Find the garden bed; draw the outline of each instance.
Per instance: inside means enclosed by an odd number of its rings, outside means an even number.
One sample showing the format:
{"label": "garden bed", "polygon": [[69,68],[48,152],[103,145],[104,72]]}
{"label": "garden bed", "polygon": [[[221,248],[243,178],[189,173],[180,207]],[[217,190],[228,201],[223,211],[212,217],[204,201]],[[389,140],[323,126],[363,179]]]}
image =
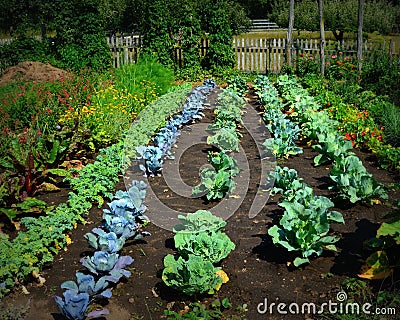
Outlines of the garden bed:
{"label": "garden bed", "polygon": [[[294,269],[286,264],[294,259],[284,248],[275,246],[267,232],[274,218],[284,210],[276,204],[278,197],[271,197],[262,211],[253,219],[249,219],[248,215],[259,181],[260,163],[254,142],[249,134],[241,129],[243,135],[241,142],[250,165],[250,184],[248,192],[240,207],[228,221],[225,231],[237,247],[221,264],[230,279],[215,296],[201,296],[196,300],[191,300],[165,286],[161,279],[164,257],[173,251],[173,233],[162,229],[150,223],[146,228],[152,235],[141,240],[128,242],[123,251],[123,255],[131,255],[135,261],[131,266],[132,276],[115,287],[107,308],[111,311],[107,319],[127,320],[132,319],[162,319],[165,309],[187,312],[190,302],[199,301],[208,306],[216,299],[229,298],[232,307],[224,311],[224,316],[251,319],[305,319],[305,315],[280,315],[275,311],[272,315],[260,314],[257,310],[258,305],[268,299],[268,303],[326,303],[330,300],[335,301],[345,279],[356,278],[363,263],[370,253],[363,250],[363,242],[375,236],[378,228],[392,208],[384,204],[371,206],[363,203],[352,204],[345,202],[335,202],[335,208],[342,213],[345,221],[344,225],[335,224],[331,227],[342,238],[337,244],[339,253],[326,252],[301,269]],[[61,295],[60,283],[74,278],[75,272],[83,269],[78,260],[90,250],[83,235],[99,224],[102,218],[102,209],[92,208],[86,225],[77,227],[70,236],[73,241],[66,252],[62,252],[41,274],[47,281],[41,286],[34,283],[25,286],[30,294],[14,293],[3,299],[4,306],[11,302],[14,306],[28,306],[26,319],[62,319],[53,299],[53,295]],[[303,154],[284,161],[284,165],[295,169],[308,185],[312,186],[316,195],[332,196],[332,191],[328,190],[329,165],[314,167],[313,158],[318,153],[303,144]],[[183,213],[210,208],[216,204],[212,202],[208,203],[201,199],[180,198],[169,191],[162,177],[149,178],[151,187],[163,202]],[[180,172],[184,181],[193,186],[199,183],[198,171],[201,165],[207,162],[207,152],[211,147],[205,143],[189,149],[181,159]],[[364,165],[377,181],[387,186],[400,181],[398,177],[379,168],[371,154],[356,152]],[[376,288],[390,288],[396,279],[372,282]],[[206,110],[202,122],[212,122],[214,116],[211,110]],[[400,192],[389,190],[390,201],[400,200]],[[215,102],[217,91],[208,96],[212,108]],[[259,109],[254,96],[249,96],[252,106]],[[115,188],[125,190],[122,178]],[[59,192],[47,196],[49,200],[60,197]],[[167,160],[162,169],[166,171],[171,160]],[[149,213],[152,209],[151,203],[146,203]],[[181,135],[191,134],[183,129]],[[345,288],[346,293],[352,290]]]}

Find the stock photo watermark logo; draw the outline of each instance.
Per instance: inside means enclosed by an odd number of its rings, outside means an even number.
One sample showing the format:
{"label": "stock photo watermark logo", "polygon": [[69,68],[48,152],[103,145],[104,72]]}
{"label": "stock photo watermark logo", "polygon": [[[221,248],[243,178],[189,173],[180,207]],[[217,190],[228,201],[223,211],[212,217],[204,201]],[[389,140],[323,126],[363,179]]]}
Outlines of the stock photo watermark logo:
{"label": "stock photo watermark logo", "polygon": [[[255,146],[256,154],[251,161],[258,161],[258,168],[251,173],[257,175],[255,185],[250,185],[250,159],[246,150],[249,146],[239,144],[239,150],[231,153],[232,157],[236,160],[240,173],[233,179],[236,185],[235,189],[226,195],[222,201],[212,202],[212,208],[207,208],[211,213],[225,220],[229,218],[238,210],[250,189],[255,194],[248,213],[250,219],[259,214],[269,199],[269,191],[275,182],[271,179],[267,179],[270,172],[275,170],[276,164],[275,157],[272,153],[265,150],[263,143],[270,135],[261,117],[253,107],[246,103],[242,117],[242,126],[251,137]],[[210,134],[208,129],[209,123],[198,122],[183,125],[181,129],[175,145],[171,150],[171,154],[166,156],[160,161],[162,164],[161,177],[165,182],[167,189],[173,193],[175,199],[179,199],[180,204],[186,199],[189,201],[194,198],[202,197],[204,195],[193,195],[192,191],[193,187],[187,184],[181,174],[187,164],[183,160],[194,150],[200,153],[199,149],[211,149],[212,145],[205,147],[207,138]],[[153,176],[144,173],[145,161],[143,157],[132,160],[124,175],[124,180],[127,190],[133,180],[144,181],[147,185],[145,203],[148,209],[146,215],[152,223],[164,229],[172,231],[175,225],[179,222],[178,215],[190,213],[183,208],[179,210],[160,196],[160,191],[152,189]],[[149,152],[160,152],[152,147],[145,149]],[[127,136],[126,141],[131,141],[136,138]],[[131,148],[127,144],[126,149]],[[195,157],[196,153],[190,156]]]}
{"label": "stock photo watermark logo", "polygon": [[262,302],[257,305],[257,312],[260,314],[267,314],[271,315],[275,314],[282,315],[316,315],[321,314],[358,315],[362,314],[367,315],[396,315],[396,308],[392,307],[377,307],[370,303],[360,303],[348,300],[346,292],[341,291],[337,293],[336,300],[330,300],[321,304],[318,304],[310,302],[299,303],[295,302],[290,303],[276,302],[269,302],[267,297]]}

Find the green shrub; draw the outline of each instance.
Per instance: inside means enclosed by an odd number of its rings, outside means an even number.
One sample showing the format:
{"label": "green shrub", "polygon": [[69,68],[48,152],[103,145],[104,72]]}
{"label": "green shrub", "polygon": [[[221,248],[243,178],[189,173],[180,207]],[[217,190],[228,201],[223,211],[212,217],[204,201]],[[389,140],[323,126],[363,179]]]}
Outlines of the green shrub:
{"label": "green shrub", "polygon": [[10,43],[0,46],[0,70],[4,70],[8,67],[15,65],[23,61],[34,61],[47,62],[49,59],[49,47],[47,41],[43,42],[36,39],[23,37],[25,38],[19,38],[14,40]]}
{"label": "green shrub", "polygon": [[387,104],[385,108],[382,113],[382,122],[384,126],[385,130],[384,130],[387,142],[388,142],[394,146],[400,146],[400,109],[392,104]]}

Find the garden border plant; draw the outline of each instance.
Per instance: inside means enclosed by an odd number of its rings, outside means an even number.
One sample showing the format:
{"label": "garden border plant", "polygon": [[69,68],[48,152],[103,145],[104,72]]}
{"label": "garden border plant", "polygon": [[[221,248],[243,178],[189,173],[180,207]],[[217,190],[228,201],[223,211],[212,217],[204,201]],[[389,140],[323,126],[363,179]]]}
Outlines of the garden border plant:
{"label": "garden border plant", "polygon": [[[109,313],[106,309],[97,310],[86,314],[90,304],[99,300],[111,298],[112,293],[109,287],[118,282],[123,277],[130,277],[130,272],[122,268],[132,263],[133,259],[129,256],[120,257],[118,253],[122,248],[127,239],[138,239],[150,233],[142,231],[142,227],[149,219],[143,215],[146,208],[143,204],[147,185],[143,182],[134,180],[128,191],[117,191],[112,202],[108,204],[109,208],[103,210],[103,222],[100,228],[94,228],[91,233],[87,233],[85,237],[93,248],[97,249],[91,257],[87,256],[79,261],[92,273],[87,275],[80,272],[76,273],[77,283],[68,280],[60,286],[67,291],[63,291],[63,298],[56,296],[55,300],[62,314],[69,319],[82,319],[100,316]],[[136,146],[138,157],[145,157],[145,164],[141,169],[147,174],[152,175],[157,173],[161,168],[162,158],[167,156],[178,135],[177,129],[185,124],[198,118],[202,108],[201,104],[204,98],[215,86],[214,82],[206,80],[205,85],[196,87],[187,98],[180,116],[176,114],[154,138],[155,146]],[[124,160],[129,162],[129,158]]]}
{"label": "garden border plant", "polygon": [[[71,180],[72,191],[67,202],[59,205],[53,212],[48,212],[46,216],[38,218],[25,218],[20,222],[27,227],[25,232],[20,231],[15,239],[11,241],[5,235],[1,235],[0,248],[1,255],[0,278],[0,296],[5,295],[14,285],[21,284],[31,276],[37,276],[44,265],[53,260],[53,255],[58,253],[59,249],[64,249],[70,241],[67,232],[76,227],[78,222],[84,223],[83,215],[87,215],[92,205],[91,202],[96,201],[99,207],[103,204],[104,199],[111,196],[110,192],[118,180],[118,176],[123,172],[122,164],[124,147],[124,139],[112,146],[102,150],[94,163],[88,165],[81,170],[78,178]],[[191,89],[188,88],[172,92],[161,97],[145,109],[131,130],[135,131],[136,142],[130,142],[132,147],[147,143],[166,118],[179,110]]]}

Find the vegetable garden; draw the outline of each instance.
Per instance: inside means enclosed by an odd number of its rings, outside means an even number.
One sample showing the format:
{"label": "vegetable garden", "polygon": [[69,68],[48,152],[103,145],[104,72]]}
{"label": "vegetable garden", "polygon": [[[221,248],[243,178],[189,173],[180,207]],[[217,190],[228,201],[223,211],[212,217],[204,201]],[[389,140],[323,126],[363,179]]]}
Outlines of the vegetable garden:
{"label": "vegetable garden", "polygon": [[[5,97],[2,102],[3,154],[1,162],[2,229],[0,247],[1,316],[5,319],[80,319],[102,317],[109,319],[260,319],[287,319],[277,304],[313,304],[320,306],[329,301],[363,305],[370,302],[372,308],[398,312],[399,218],[400,198],[398,176],[400,154],[394,128],[388,128],[391,122],[381,118],[383,108],[396,108],[389,101],[356,85],[345,88],[342,83],[309,75],[298,78],[292,75],[266,76],[233,75],[220,86],[209,78],[202,84],[186,83],[175,87],[169,70],[150,59],[94,79],[88,74],[67,76],[58,82],[24,84],[14,83],[1,87]],[[336,313],[318,307],[311,319],[368,319],[372,315]],[[188,186],[190,195],[181,194],[172,188],[167,178],[177,165],[179,178]],[[206,128],[200,142],[195,141],[196,127],[201,123]],[[156,200],[177,213],[173,218],[156,205]],[[292,314],[292,319],[305,319],[301,308]],[[399,315],[389,314],[385,319],[395,319]],[[254,205],[260,203],[260,210],[254,213]],[[193,143],[184,148],[183,140]],[[249,121],[252,112],[258,117]],[[338,300],[341,293],[347,299]]]}

